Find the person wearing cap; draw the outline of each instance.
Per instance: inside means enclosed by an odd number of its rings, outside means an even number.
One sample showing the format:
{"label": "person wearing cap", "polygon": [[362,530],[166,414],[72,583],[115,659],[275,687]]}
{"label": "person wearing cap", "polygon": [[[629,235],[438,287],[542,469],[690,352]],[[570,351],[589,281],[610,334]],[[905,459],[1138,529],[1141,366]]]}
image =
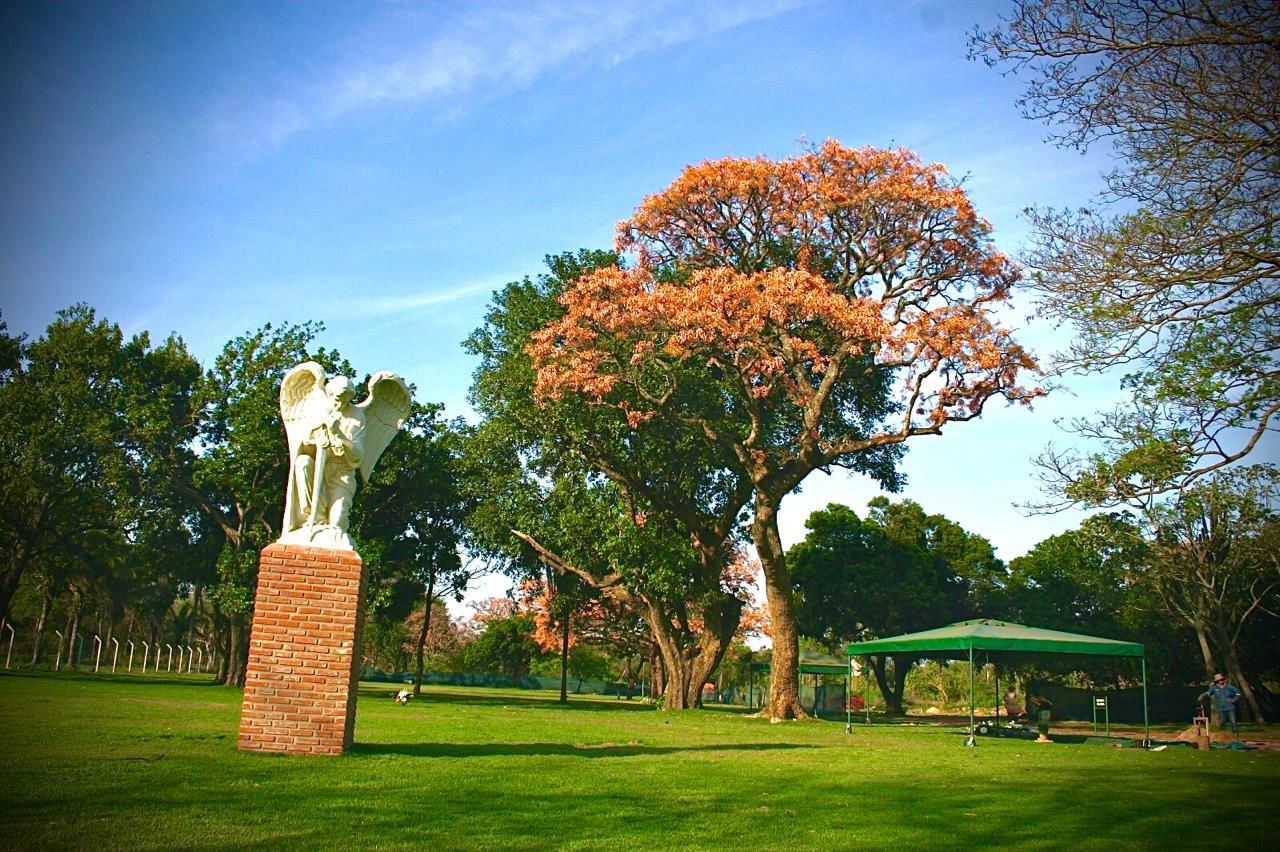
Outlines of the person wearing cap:
{"label": "person wearing cap", "polygon": [[1198,700],[1202,701],[1206,698],[1212,698],[1214,707],[1218,720],[1219,727],[1224,730],[1229,722],[1234,736],[1238,736],[1238,724],[1236,710],[1236,706],[1241,695],[1240,690],[1228,682],[1225,676],[1219,673],[1214,675],[1213,680],[1209,688],[1199,696]]}

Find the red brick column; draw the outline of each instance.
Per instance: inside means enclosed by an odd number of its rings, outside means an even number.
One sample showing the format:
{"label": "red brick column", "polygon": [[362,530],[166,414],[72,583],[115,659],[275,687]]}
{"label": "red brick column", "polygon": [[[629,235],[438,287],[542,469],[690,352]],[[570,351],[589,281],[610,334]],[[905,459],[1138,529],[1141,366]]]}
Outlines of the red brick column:
{"label": "red brick column", "polygon": [[365,587],[362,559],[353,551],[295,545],[272,544],[260,553],[259,575],[239,736],[239,749],[304,754],[340,754],[352,743],[359,667],[358,643],[363,619]]}

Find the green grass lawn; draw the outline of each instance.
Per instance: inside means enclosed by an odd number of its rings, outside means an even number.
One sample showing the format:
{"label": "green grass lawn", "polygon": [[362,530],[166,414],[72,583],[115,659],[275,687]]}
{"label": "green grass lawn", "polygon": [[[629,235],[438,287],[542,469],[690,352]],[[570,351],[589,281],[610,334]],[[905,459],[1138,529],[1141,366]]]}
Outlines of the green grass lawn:
{"label": "green grass lawn", "polygon": [[404,708],[393,703],[390,684],[362,685],[354,751],[342,757],[280,757],[236,750],[240,692],[207,684],[207,676],[131,676],[4,673],[0,683],[0,848],[611,848],[820,849],[1067,848],[1270,848],[1280,834],[1280,754],[1171,748],[1163,752],[989,739],[968,750],[956,729],[881,725],[855,728],[850,736],[838,722],[772,724],[723,709],[663,714],[638,703],[576,696],[565,708],[550,693],[437,687]]}

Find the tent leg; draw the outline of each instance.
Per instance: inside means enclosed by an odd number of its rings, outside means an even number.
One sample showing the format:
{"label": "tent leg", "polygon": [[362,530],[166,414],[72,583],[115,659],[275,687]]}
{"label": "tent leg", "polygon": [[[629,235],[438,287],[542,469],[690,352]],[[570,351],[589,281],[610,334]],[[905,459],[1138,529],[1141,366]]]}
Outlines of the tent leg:
{"label": "tent leg", "polygon": [[970,724],[968,737],[966,741],[966,746],[976,746],[975,725],[975,704],[974,695],[975,691],[974,658],[972,644],[969,649],[968,659],[969,663],[969,698],[970,696],[969,718]]}
{"label": "tent leg", "polygon": [[850,676],[845,678],[845,684],[844,693],[846,709],[846,734],[852,733],[851,708],[851,699],[852,677]]}
{"label": "tent leg", "polygon": [[866,658],[866,668],[864,668],[864,707],[866,724],[870,726],[871,722],[869,696],[869,692],[871,679],[871,675],[867,673],[871,671],[872,658],[869,654]]}

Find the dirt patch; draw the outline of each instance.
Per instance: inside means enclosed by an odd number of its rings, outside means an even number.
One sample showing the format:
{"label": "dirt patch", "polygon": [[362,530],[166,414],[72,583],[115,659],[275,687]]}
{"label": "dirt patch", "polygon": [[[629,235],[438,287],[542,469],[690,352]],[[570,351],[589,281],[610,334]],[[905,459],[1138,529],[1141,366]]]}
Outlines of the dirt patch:
{"label": "dirt patch", "polygon": [[[1261,739],[1241,739],[1228,732],[1219,730],[1210,732],[1210,741],[1215,744],[1226,745],[1239,741],[1257,750],[1269,752],[1280,753],[1280,741],[1271,738]],[[1193,725],[1178,734],[1172,739],[1177,741],[1195,744],[1197,740],[1197,730]]]}
{"label": "dirt patch", "polygon": [[[1210,741],[1215,743],[1228,744],[1238,739],[1226,731],[1212,731],[1209,736]],[[1196,728],[1193,726],[1182,731],[1174,737],[1175,740],[1185,742],[1196,743],[1198,738],[1198,733]]]}

